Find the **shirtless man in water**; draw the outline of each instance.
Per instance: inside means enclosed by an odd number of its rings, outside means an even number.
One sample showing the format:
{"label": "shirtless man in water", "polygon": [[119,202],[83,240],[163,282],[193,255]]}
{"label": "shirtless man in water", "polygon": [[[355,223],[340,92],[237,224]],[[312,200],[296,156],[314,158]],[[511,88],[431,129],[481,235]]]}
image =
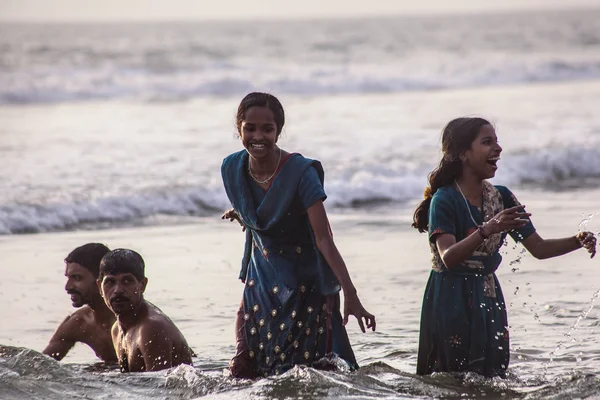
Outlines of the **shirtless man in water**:
{"label": "shirtless man in water", "polygon": [[192,352],[182,334],[171,320],[155,306],[145,300],[143,296],[148,280],[145,276],[145,265],[141,256],[135,251],[124,249],[118,249],[110,252],[101,260],[98,285],[107,306],[116,314],[117,320],[112,329],[112,338],[122,372],[155,371],[165,369],[182,364],[192,364]]}
{"label": "shirtless man in water", "polygon": [[113,365],[117,361],[111,337],[111,328],[115,321],[115,316],[107,307],[98,289],[96,282],[102,257],[110,251],[105,245],[97,243],[88,243],[73,250],[64,260],[66,265],[65,274],[67,281],[65,287],[66,292],[71,296],[72,306],[80,308],[69,316],[60,324],[43,353],[61,361],[77,341],[89,345],[97,356],[105,362]]}

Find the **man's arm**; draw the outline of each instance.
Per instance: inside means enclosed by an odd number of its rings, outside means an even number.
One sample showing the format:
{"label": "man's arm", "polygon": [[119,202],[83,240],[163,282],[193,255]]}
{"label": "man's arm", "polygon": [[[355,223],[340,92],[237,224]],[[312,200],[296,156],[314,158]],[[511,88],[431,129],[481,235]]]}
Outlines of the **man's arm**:
{"label": "man's arm", "polygon": [[50,356],[59,361],[64,358],[77,341],[77,335],[78,327],[76,322],[78,318],[72,315],[65,318],[65,320],[61,323],[52,337],[49,343],[43,351],[43,354]]}
{"label": "man's arm", "polygon": [[140,328],[140,341],[139,346],[144,362],[146,371],[156,371],[166,369],[172,367],[172,349],[173,345],[171,328],[168,324],[161,321],[149,320]]}

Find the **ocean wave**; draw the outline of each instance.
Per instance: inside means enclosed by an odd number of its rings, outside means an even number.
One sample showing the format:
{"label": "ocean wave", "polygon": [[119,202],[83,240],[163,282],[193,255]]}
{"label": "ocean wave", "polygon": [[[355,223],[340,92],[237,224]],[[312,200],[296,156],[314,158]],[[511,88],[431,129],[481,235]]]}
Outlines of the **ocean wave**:
{"label": "ocean wave", "polygon": [[473,67],[474,60],[431,60],[427,57],[407,60],[405,65],[394,62],[387,65],[327,65],[307,66],[300,69],[294,66],[274,68],[265,66],[263,73],[259,74],[241,64],[236,68],[216,66],[208,70],[172,69],[158,72],[142,68],[130,69],[115,66],[97,69],[47,69],[40,71],[10,71],[0,72],[0,104],[26,104],[128,99],[147,101],[177,101],[209,96],[239,96],[251,91],[270,91],[278,94],[313,95],[370,93],[387,93],[529,83],[600,79],[600,56],[577,60],[564,57],[536,60],[495,60],[487,65],[479,64]]}
{"label": "ocean wave", "polygon": [[[91,201],[83,201],[71,203],[37,204],[19,204],[0,206],[0,234],[23,233],[34,233],[83,229],[94,229],[126,225],[149,224],[161,224],[161,219],[153,221],[148,219],[155,217],[165,216],[178,217],[201,216],[212,214],[224,208],[225,202],[205,190],[191,190],[182,190],[163,191],[126,196],[102,198]],[[162,222],[169,219],[162,217]]]}
{"label": "ocean wave", "polygon": [[364,366],[355,373],[323,371],[305,367],[296,367],[282,375],[256,381],[234,379],[223,372],[225,364],[219,369],[207,370],[185,365],[163,371],[132,374],[122,374],[117,371],[80,364],[63,364],[32,350],[0,345],[0,381],[3,399],[62,399],[66,397],[92,399],[141,399],[175,397],[188,399],[209,396],[214,399],[315,398],[356,398],[367,399],[390,398],[455,398],[474,397],[538,399],[559,398],[581,398],[598,395],[599,377],[575,373],[559,377],[552,382],[534,379],[525,382],[512,373],[507,379],[488,379],[472,373],[451,375],[444,373],[421,377],[401,371],[383,362],[375,362]]}
{"label": "ocean wave", "polygon": [[[539,189],[554,190],[564,188],[596,188],[600,177],[600,150],[597,146],[583,147],[576,146],[559,148],[554,147],[523,151],[516,154],[503,156],[499,163],[499,170],[493,181],[495,184]],[[337,206],[346,207],[363,207],[392,201],[401,202],[411,202],[421,197],[426,185],[426,178],[433,166],[421,164],[413,168],[399,167],[391,168],[383,164],[371,164],[352,171],[345,171],[344,178],[326,182],[326,186],[330,201]]]}
{"label": "ocean wave", "polygon": [[225,21],[182,24],[38,25],[12,25],[0,27],[0,104],[73,102],[98,99],[177,100],[199,97],[240,95],[252,90],[266,90],[281,94],[319,95],[326,94],[397,92],[525,83],[600,79],[600,35],[597,28],[599,10],[549,12],[537,11],[509,14],[433,16],[397,18],[369,18],[354,20],[263,21],[248,29],[233,21]]}
{"label": "ocean wave", "polygon": [[[66,203],[0,205],[0,234],[17,234],[141,225],[160,225],[186,222],[191,217],[215,216],[230,206],[220,185],[212,187],[177,189],[163,188],[155,191]],[[412,206],[422,195],[431,166],[421,164],[410,168],[401,163],[397,166],[388,163],[363,165],[359,168],[350,163],[340,171],[327,172],[325,187],[328,197],[327,204],[333,211],[340,208],[372,209],[375,213],[378,206],[392,202],[404,203]],[[600,179],[600,150],[596,145],[588,148],[574,147],[538,149],[505,156],[500,162],[500,168],[494,183],[503,185],[552,190],[563,187],[568,188],[596,187]]]}

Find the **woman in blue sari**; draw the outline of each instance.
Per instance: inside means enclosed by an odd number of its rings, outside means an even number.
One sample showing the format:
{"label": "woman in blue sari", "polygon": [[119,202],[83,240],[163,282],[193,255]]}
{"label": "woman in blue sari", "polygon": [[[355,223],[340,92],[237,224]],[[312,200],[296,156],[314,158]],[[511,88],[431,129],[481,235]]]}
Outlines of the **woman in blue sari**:
{"label": "woman in blue sari", "polygon": [[[274,96],[264,93],[250,93],[241,102],[238,108],[236,124],[244,149],[225,158],[222,167],[222,176],[227,195],[233,208],[224,214],[223,218],[239,221],[246,233],[246,241],[240,276],[245,286],[236,326],[237,351],[229,366],[233,376],[251,378],[281,373],[298,364],[326,367],[328,359],[334,354],[346,361],[352,370],[358,367],[344,327],[350,314],[356,316],[361,329],[365,333],[365,326],[375,331],[375,317],[363,308],[343,260],[333,241],[323,203],[326,197],[323,187],[324,174],[320,163],[296,153],[288,153],[276,145],[285,121],[283,106]],[[340,313],[339,290],[344,290],[344,317]]]}
{"label": "woman in blue sari", "polygon": [[425,191],[425,198],[415,212],[413,226],[421,232],[428,232],[432,256],[432,269],[425,291],[422,310],[417,368],[417,374],[430,374],[434,372],[457,372],[472,371],[485,376],[504,376],[509,363],[509,336],[505,301],[495,272],[502,259],[499,250],[508,232],[515,241],[519,241],[535,258],[544,259],[559,256],[583,247],[594,257],[597,240],[591,232],[581,232],[575,236],[558,239],[542,239],[533,226],[528,214],[507,187],[493,185],[486,180],[495,176],[501,151],[493,125],[481,118],[460,118],[452,121],[445,127],[442,137],[443,157],[439,165],[429,176],[429,186]]}

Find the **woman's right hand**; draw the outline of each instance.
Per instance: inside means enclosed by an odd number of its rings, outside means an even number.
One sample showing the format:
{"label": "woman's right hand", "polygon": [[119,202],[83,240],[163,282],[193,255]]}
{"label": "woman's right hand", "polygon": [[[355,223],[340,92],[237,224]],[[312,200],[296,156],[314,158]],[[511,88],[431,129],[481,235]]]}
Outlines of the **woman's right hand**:
{"label": "woman's right hand", "polygon": [[229,219],[231,223],[235,220],[239,223],[242,228],[242,231],[245,231],[246,229],[245,225],[242,222],[239,216],[236,211],[232,208],[224,212],[221,218],[224,219]]}
{"label": "woman's right hand", "polygon": [[532,215],[524,211],[524,205],[519,205],[504,210],[495,215],[492,219],[483,224],[482,229],[487,236],[494,234],[524,227],[529,221],[527,218]]}

